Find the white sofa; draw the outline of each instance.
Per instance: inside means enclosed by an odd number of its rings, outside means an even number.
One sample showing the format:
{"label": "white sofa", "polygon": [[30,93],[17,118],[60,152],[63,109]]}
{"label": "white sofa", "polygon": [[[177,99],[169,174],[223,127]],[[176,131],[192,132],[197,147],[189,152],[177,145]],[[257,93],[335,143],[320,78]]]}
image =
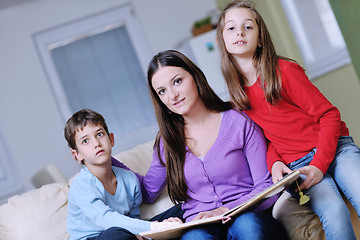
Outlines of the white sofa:
{"label": "white sofa", "polygon": [[[68,239],[69,235],[66,231],[67,205],[67,196],[69,188],[68,183],[52,183],[11,198],[4,205],[0,206],[0,240],[21,240],[26,239],[47,240],[51,239],[62,240]],[[296,240],[305,239],[325,239],[318,217],[307,208],[299,205],[295,202],[288,195],[283,194],[274,207],[274,216],[282,222],[292,239]],[[113,156],[133,170],[141,174],[145,174],[150,166],[152,155],[153,140],[152,141],[139,145],[134,148],[114,155]],[[141,219],[149,219],[159,213],[173,206],[165,190],[156,202],[150,205],[142,204],[141,209]],[[354,222],[357,230],[360,230],[359,222],[352,209],[352,217],[355,217]],[[360,239],[360,234],[357,233],[358,238]]]}

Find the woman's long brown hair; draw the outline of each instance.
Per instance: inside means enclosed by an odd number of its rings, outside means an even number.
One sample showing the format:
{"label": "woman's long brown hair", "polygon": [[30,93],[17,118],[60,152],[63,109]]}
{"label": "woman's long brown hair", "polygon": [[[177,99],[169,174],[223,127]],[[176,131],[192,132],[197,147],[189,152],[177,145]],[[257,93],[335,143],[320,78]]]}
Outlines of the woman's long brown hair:
{"label": "woman's long brown hair", "polygon": [[[170,199],[175,203],[183,202],[187,200],[188,196],[187,192],[188,188],[184,174],[184,169],[186,150],[186,138],[184,130],[185,122],[182,116],[170,111],[160,99],[158,95],[152,86],[152,77],[160,68],[166,66],[179,67],[191,74],[196,83],[198,90],[200,99],[204,102],[206,108],[212,111],[217,112],[225,111],[233,108],[232,103],[222,101],[211,88],[208,83],[204,74],[193,62],[180,52],[173,50],[170,50],[161,52],[154,56],[150,62],[147,73],[148,87],[154,108],[159,127],[159,132],[156,138],[154,149],[157,149],[157,153],[163,164],[166,164],[167,176],[167,183]],[[162,139],[164,146],[165,163],[161,158],[160,149],[160,139]]]}
{"label": "woman's long brown hair", "polygon": [[275,105],[277,100],[281,99],[281,85],[280,70],[278,66],[278,60],[281,59],[292,61],[292,59],[277,55],[276,51],[269,32],[264,21],[252,2],[244,0],[235,0],[227,5],[227,6],[223,11],[218,21],[216,38],[221,58],[221,70],[226,81],[231,98],[235,105],[240,110],[250,110],[250,104],[244,89],[246,78],[242,73],[233,57],[227,51],[223,37],[223,33],[225,22],[225,16],[228,11],[234,8],[246,8],[252,13],[259,28],[259,36],[260,46],[258,46],[253,58],[253,62],[256,69],[260,76],[261,85],[264,91],[265,96],[268,103]]}

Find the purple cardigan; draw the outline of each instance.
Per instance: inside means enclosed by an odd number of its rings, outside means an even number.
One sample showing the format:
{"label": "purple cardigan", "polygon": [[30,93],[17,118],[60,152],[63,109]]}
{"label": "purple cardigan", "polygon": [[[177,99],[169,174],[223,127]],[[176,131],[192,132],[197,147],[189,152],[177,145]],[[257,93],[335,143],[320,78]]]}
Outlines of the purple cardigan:
{"label": "purple cardigan", "polygon": [[[186,159],[184,170],[186,180],[188,187],[188,200],[181,205],[185,211],[184,217],[188,222],[200,212],[212,210],[222,206],[230,209],[244,202],[259,193],[272,184],[271,176],[267,169],[266,160],[266,142],[261,130],[245,113],[241,114],[234,110],[224,112],[218,137],[202,161],[187,148]],[[155,149],[151,166],[147,173],[144,177],[138,175],[141,183],[143,199],[144,202],[149,203],[154,202],[166,185],[166,168],[161,164]],[[262,211],[267,209],[272,206],[277,199],[279,195],[276,195],[264,201],[253,210],[256,211]],[[163,151],[163,145],[161,141],[160,147]],[[164,154],[162,150],[162,158],[164,160]]]}

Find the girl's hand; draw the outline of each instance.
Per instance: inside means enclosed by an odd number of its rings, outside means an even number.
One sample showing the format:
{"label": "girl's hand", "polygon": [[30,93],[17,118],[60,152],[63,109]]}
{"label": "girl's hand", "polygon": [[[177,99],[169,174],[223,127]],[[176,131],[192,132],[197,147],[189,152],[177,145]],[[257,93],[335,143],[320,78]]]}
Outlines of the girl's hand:
{"label": "girl's hand", "polygon": [[210,211],[200,212],[192,221],[201,219],[206,218],[212,217],[214,216],[218,216],[228,211],[229,211],[229,209],[225,207],[220,207],[218,208]]}
{"label": "girl's hand", "polygon": [[293,172],[292,171],[291,169],[287,167],[284,163],[280,161],[276,161],[273,165],[271,170],[272,178],[273,183],[275,183],[282,179],[284,175],[284,174],[289,173]]}
{"label": "girl's hand", "polygon": [[308,165],[299,169],[300,174],[304,174],[306,177],[305,181],[300,185],[300,189],[308,189],[313,186],[320,182],[323,178],[324,175],[321,170],[316,167],[312,165]]}

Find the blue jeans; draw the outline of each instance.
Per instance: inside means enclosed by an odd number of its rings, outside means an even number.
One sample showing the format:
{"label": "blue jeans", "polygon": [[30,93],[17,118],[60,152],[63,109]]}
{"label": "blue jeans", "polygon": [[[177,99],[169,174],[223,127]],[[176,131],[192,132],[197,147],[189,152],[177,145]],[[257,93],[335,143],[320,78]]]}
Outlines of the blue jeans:
{"label": "blue jeans", "polygon": [[182,235],[181,240],[210,240],[214,239],[221,240],[269,240],[273,239],[280,240],[284,240],[288,239],[288,238],[284,229],[279,222],[276,221],[270,214],[249,212],[246,212],[236,217],[233,221],[228,222],[224,225],[219,224],[205,225],[200,227],[194,228],[186,232]]}
{"label": "blue jeans", "polygon": [[[344,239],[342,240],[352,239],[356,240],[348,209],[342,198],[341,193],[343,193],[356,210],[359,216],[360,210],[360,148],[354,144],[352,137],[348,136],[344,136],[339,138],[335,156],[322,181],[307,190],[302,191],[310,196],[310,200],[307,204],[319,217],[322,223],[325,234],[327,240],[333,240]],[[293,170],[309,165],[317,149],[313,149],[312,151],[303,157],[289,164],[288,167]],[[301,178],[303,179],[306,177],[302,175]]]}

